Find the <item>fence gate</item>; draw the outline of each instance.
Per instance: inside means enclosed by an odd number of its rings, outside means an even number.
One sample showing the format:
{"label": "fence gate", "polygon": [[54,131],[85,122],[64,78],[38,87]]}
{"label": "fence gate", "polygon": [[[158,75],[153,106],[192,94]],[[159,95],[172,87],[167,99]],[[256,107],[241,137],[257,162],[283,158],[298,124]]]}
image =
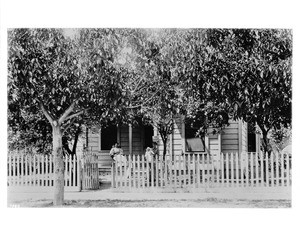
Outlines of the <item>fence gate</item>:
{"label": "fence gate", "polygon": [[98,158],[96,155],[88,154],[84,154],[82,158],[82,175],[81,173],[82,181],[82,189],[85,190],[92,190],[99,189],[99,177],[98,162]]}

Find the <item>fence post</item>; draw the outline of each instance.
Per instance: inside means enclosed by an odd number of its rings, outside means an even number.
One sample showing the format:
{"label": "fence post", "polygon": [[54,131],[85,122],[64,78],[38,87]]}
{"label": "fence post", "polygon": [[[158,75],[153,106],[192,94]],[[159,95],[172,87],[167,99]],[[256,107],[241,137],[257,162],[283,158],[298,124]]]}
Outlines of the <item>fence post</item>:
{"label": "fence post", "polygon": [[79,156],[75,155],[76,159],[76,165],[77,169],[76,167],[77,173],[77,183],[78,191],[82,191],[81,175],[81,168],[82,164],[81,163],[81,158],[79,154]]}

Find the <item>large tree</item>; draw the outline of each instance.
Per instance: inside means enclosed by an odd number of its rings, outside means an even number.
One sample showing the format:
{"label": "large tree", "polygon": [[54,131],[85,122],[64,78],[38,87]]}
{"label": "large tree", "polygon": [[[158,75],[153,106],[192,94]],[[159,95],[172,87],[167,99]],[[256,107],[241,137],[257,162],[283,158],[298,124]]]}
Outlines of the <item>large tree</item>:
{"label": "large tree", "polygon": [[[52,151],[54,158],[54,205],[62,205],[64,198],[64,168],[62,146],[62,136],[80,115],[87,115],[91,121],[97,121],[113,119],[120,103],[122,86],[122,71],[113,67],[113,59],[114,47],[117,43],[117,34],[112,30],[84,30],[75,38],[66,37],[63,30],[49,29],[15,29],[9,31],[8,74],[8,99],[20,106],[25,112],[33,114],[42,113],[52,127]],[[10,112],[17,111],[9,106]]]}
{"label": "large tree", "polygon": [[291,81],[292,73],[291,69],[292,61],[292,36],[290,30],[272,29],[236,29],[232,30],[222,30],[218,31],[218,37],[212,37],[215,39],[213,47],[217,49],[218,62],[227,64],[223,74],[224,79],[225,96],[234,109],[232,113],[234,118],[240,118],[259,127],[263,137],[262,142],[263,151],[271,151],[268,136],[271,130],[278,130],[291,124],[291,96],[292,92],[291,85]]}
{"label": "large tree", "polygon": [[167,151],[167,143],[169,135],[173,132],[175,118],[181,113],[184,100],[183,92],[180,79],[178,75],[179,66],[177,66],[179,55],[182,51],[178,50],[179,45],[183,41],[179,38],[184,32],[180,30],[172,29],[142,29],[133,31],[128,39],[128,46],[130,49],[130,65],[133,76],[127,82],[128,91],[127,94],[130,114],[142,117],[144,123],[150,124],[156,128],[161,137],[163,144],[163,157],[164,159]]}

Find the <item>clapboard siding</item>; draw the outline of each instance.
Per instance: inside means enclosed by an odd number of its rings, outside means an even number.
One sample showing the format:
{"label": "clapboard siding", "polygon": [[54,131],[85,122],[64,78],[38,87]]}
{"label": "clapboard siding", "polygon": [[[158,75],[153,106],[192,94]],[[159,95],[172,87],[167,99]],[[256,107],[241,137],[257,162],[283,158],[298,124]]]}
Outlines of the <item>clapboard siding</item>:
{"label": "clapboard siding", "polygon": [[221,138],[221,151],[224,153],[236,151],[240,150],[239,149],[239,122],[237,121],[229,121],[229,126],[225,127],[222,131]]}
{"label": "clapboard siding", "polygon": [[95,153],[99,151],[99,128],[94,127],[94,128],[88,130],[88,149],[93,152]]}
{"label": "clapboard siding", "polygon": [[222,135],[222,140],[228,139],[237,140],[238,140],[238,133],[232,134],[234,133],[230,134],[222,134],[221,137]]}
{"label": "clapboard siding", "polygon": [[239,150],[238,145],[222,145],[222,152],[224,153],[233,152],[237,152]]}
{"label": "clapboard siding", "polygon": [[211,154],[220,152],[220,148],[219,143],[218,135],[210,135],[209,138],[209,150]]}
{"label": "clapboard siding", "polygon": [[175,120],[174,125],[174,129],[172,137],[173,137],[172,142],[172,152],[173,156],[180,155],[181,155],[183,151],[182,138],[183,138],[182,133],[182,121],[181,117],[177,117]]}

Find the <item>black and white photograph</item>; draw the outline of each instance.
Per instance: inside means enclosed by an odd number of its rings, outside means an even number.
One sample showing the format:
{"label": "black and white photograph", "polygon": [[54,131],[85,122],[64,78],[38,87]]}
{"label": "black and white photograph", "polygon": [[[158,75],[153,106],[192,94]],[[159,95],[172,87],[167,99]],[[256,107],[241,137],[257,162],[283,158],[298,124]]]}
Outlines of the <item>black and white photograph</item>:
{"label": "black and white photograph", "polygon": [[[8,198],[8,206],[12,203],[22,206],[112,207],[291,207],[292,163],[291,92],[292,70],[292,31],[288,29],[192,29],[90,28],[86,29],[23,28],[8,30]],[[36,200],[28,200],[22,192],[32,191]]]}
{"label": "black and white photograph", "polygon": [[[5,137],[2,138],[4,154],[1,171],[6,199],[3,203],[7,211],[42,210],[43,214],[52,211],[52,218],[59,210],[66,214],[71,207],[76,219],[70,221],[85,221],[84,226],[96,226],[99,232],[106,222],[86,224],[88,220],[97,221],[96,217],[100,214],[103,221],[110,220],[109,227],[120,225],[146,230],[150,226],[149,232],[157,227],[155,220],[166,230],[170,222],[164,221],[165,213],[174,214],[173,224],[197,224],[197,214],[207,213],[211,225],[223,218],[227,211],[233,213],[236,219],[241,209],[251,214],[259,226],[250,225],[252,231],[262,225],[265,218],[262,213],[274,211],[273,230],[278,226],[284,232],[283,225],[276,224],[285,213],[295,214],[295,198],[297,175],[293,169],[297,162],[297,149],[295,122],[295,97],[294,52],[295,32],[294,24],[213,24],[207,23],[161,24],[154,21],[147,24],[129,23],[122,16],[126,9],[120,14],[109,15],[118,23],[113,24],[99,23],[93,18],[91,23],[66,24],[62,21],[51,24],[11,24],[7,22],[1,32],[1,39],[6,41],[5,46],[1,46],[1,66],[5,71],[2,75],[4,96],[3,103]],[[57,7],[58,14],[74,14]],[[248,216],[241,224],[255,224]],[[191,228],[186,231],[186,225],[179,231],[192,232]],[[222,223],[226,228],[230,226],[225,219]],[[35,23],[42,15],[38,11]],[[232,227],[243,225],[232,222]],[[238,234],[234,228],[231,234]]]}

